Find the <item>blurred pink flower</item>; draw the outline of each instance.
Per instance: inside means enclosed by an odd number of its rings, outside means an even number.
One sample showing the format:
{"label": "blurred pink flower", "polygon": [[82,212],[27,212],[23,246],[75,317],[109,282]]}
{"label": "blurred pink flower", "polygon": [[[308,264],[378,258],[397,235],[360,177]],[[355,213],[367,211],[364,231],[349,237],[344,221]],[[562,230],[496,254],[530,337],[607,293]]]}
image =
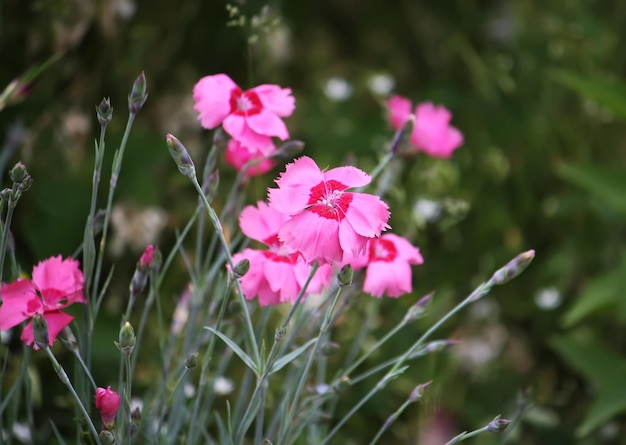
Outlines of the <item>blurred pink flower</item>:
{"label": "blurred pink flower", "polygon": [[334,168],[328,171],[321,171],[311,158],[303,156],[288,164],[285,171],[276,181],[278,188],[269,190],[269,201],[272,208],[291,217],[279,230],[278,237],[290,251],[300,253],[308,264],[318,260],[321,264],[342,261],[344,254],[358,256],[365,250],[368,240],[380,236],[381,232],[389,228],[387,222],[390,216],[387,205],[377,196],[363,193],[346,192],[348,188],[365,186],[371,181],[371,177],[357,168],[351,166]]}
{"label": "blurred pink flower", "polygon": [[[0,307],[0,330],[9,329],[30,318],[37,313],[42,314],[48,323],[49,345],[53,344],[59,332],[73,321],[73,316],[60,311],[74,303],[86,303],[83,294],[84,277],[78,266],[78,261],[69,258],[64,261],[60,255],[41,262],[33,268],[32,280],[20,279],[10,284],[1,284],[0,293],[3,303]],[[28,346],[34,342],[32,321],[25,326],[20,339]],[[39,349],[35,343],[34,348]]]}
{"label": "blurred pink flower", "polygon": [[289,135],[287,128],[281,118],[291,115],[295,107],[295,101],[291,93],[291,89],[269,84],[261,85],[244,92],[229,76],[222,74],[204,76],[194,85],[193,96],[195,103],[194,108],[198,111],[201,124],[204,128],[212,129],[221,124],[226,132],[246,146],[254,148],[267,147],[271,141],[270,137],[277,137],[282,140],[288,139]]}
{"label": "blurred pink flower", "polygon": [[404,294],[412,292],[412,274],[411,265],[423,264],[423,258],[418,249],[405,239],[394,234],[385,234],[378,238],[370,240],[366,255],[347,261],[356,269],[367,266],[363,290],[371,295],[379,298],[385,295],[389,297],[398,297]]}
{"label": "blurred pink flower", "polygon": [[[459,130],[449,125],[452,115],[444,106],[437,106],[430,102],[418,103],[415,109],[415,125],[410,140],[411,144],[419,150],[431,156],[441,158],[450,158],[453,152],[463,144],[463,136]],[[411,113],[412,104],[409,99],[398,96],[392,96],[387,103],[389,110],[390,120],[394,129],[399,129],[406,121]]]}
{"label": "blurred pink flower", "polygon": [[[265,202],[258,202],[257,207],[249,206],[243,209],[239,219],[242,232],[248,237],[259,241],[268,246],[267,250],[246,249],[234,256],[233,261],[237,263],[245,258],[250,261],[250,269],[240,280],[244,295],[248,300],[257,296],[261,306],[272,305],[288,302],[293,303],[303,287],[310,272],[310,266],[303,262],[297,253],[290,253],[285,250],[277,235],[279,230],[290,217],[271,208]],[[306,290],[307,294],[319,292],[330,283],[333,271],[331,265],[322,265],[317,271]]]}
{"label": "blurred pink flower", "polygon": [[[273,144],[271,145],[271,149],[268,153],[264,153],[265,150],[250,149],[243,145],[239,141],[232,139],[228,142],[225,154],[225,160],[239,172],[249,161],[267,156],[276,150]],[[271,159],[266,159],[247,169],[245,175],[248,177],[256,176],[265,174],[275,166],[275,162]]]}
{"label": "blurred pink flower", "polygon": [[141,267],[148,267],[152,262],[154,258],[154,246],[150,244],[145,249],[143,253],[140,258],[139,262]]}
{"label": "blurred pink flower", "polygon": [[117,411],[119,408],[121,402],[121,398],[119,394],[112,390],[110,386],[106,388],[98,387],[95,394],[95,406],[100,412],[103,425],[106,429],[110,429],[113,427]]}

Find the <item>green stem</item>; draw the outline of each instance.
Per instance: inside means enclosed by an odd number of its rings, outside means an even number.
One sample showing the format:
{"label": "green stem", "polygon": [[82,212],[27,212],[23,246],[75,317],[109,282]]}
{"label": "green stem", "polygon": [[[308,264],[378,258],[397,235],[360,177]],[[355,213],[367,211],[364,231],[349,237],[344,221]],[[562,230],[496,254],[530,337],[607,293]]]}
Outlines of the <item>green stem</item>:
{"label": "green stem", "polygon": [[65,371],[56,358],[49,347],[45,347],[45,350],[52,363],[53,367],[60,379],[62,383],[66,385],[73,397],[77,405],[84,416],[91,433],[93,436],[96,444],[101,444],[100,439],[96,429],[84,405],[78,396]]}
{"label": "green stem", "polygon": [[5,220],[4,225],[2,228],[2,238],[0,246],[0,282],[2,281],[4,269],[4,264],[5,256],[7,245],[9,232],[13,214],[16,203],[14,196],[19,186],[18,184],[14,182],[12,187],[11,196],[7,204],[8,204],[7,214]]}

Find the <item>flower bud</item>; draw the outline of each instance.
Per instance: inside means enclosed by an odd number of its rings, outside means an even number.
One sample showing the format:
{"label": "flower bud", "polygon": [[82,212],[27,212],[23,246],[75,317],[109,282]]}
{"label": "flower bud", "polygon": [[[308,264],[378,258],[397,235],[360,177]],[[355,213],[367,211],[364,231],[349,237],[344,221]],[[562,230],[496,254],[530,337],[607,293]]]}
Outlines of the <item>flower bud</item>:
{"label": "flower bud", "polygon": [[110,98],[103,98],[100,104],[94,108],[96,109],[97,118],[101,126],[101,127],[105,127],[111,122],[113,109],[110,104]]}
{"label": "flower bud", "polygon": [[434,292],[431,292],[423,297],[410,307],[405,316],[403,322],[408,323],[420,318],[423,317],[426,312],[425,308],[429,304],[431,300],[434,295]]}
{"label": "flower bud", "polygon": [[147,84],[144,72],[142,71],[138,78],[134,82],[131,92],[128,97],[129,109],[130,113],[134,114],[138,113],[143,106],[147,98]]}
{"label": "flower bud", "polygon": [[421,399],[426,389],[431,385],[432,381],[433,380],[417,385],[412,391],[409,396],[409,402],[414,402]]}
{"label": "flower bud", "polygon": [[499,415],[491,421],[488,425],[487,427],[487,431],[492,432],[503,432],[511,422],[511,420],[505,419],[501,419],[501,415]]}
{"label": "flower bud", "polygon": [[394,154],[400,152],[407,144],[413,132],[415,124],[415,115],[411,114],[402,126],[396,132],[394,136],[390,145],[389,151]]}
{"label": "flower bud", "polygon": [[152,245],[148,245],[141,256],[139,261],[139,265],[142,267],[149,267],[152,262],[154,258],[154,246]]}
{"label": "flower bud", "polygon": [[119,394],[112,390],[110,386],[106,388],[98,387],[95,394],[95,406],[100,412],[103,425],[107,429],[112,429],[113,427],[117,411],[121,403],[121,398]]}
{"label": "flower bud", "polygon": [[198,353],[194,353],[192,354],[188,354],[185,360],[185,365],[186,369],[192,369],[198,366]]}
{"label": "flower bud", "polygon": [[245,258],[244,258],[236,264],[233,270],[234,275],[237,279],[242,277],[249,271],[250,267],[250,263],[249,259]]}
{"label": "flower bud", "polygon": [[21,162],[19,162],[14,165],[14,167],[10,170],[9,175],[12,181],[18,184],[23,182],[26,178],[30,176],[25,165]]}
{"label": "flower bud", "polygon": [[166,136],[166,141],[170,154],[176,163],[181,173],[185,176],[191,179],[195,178],[196,175],[195,166],[184,145],[176,138],[172,135],[168,133]]}
{"label": "flower bud", "polygon": [[116,443],[116,439],[114,434],[110,431],[106,430],[102,430],[99,435],[100,441],[102,445],[113,445]]}
{"label": "flower bud", "polygon": [[153,253],[153,257],[150,266],[152,273],[156,274],[160,271],[162,264],[163,260],[161,252],[159,248],[155,246]]}
{"label": "flower bud", "polygon": [[492,277],[494,284],[504,284],[522,273],[534,258],[535,254],[535,250],[529,250],[518,255],[503,267],[495,272]]}
{"label": "flower bud", "polygon": [[70,327],[67,326],[61,331],[61,335],[58,337],[61,341],[69,350],[77,352],[78,350],[78,343]]}
{"label": "flower bud", "polygon": [[131,324],[127,320],[124,324],[120,330],[119,336],[119,340],[117,344],[118,349],[123,353],[127,355],[131,354],[134,348],[136,341],[134,330]]}
{"label": "flower bud", "polygon": [[303,149],[305,144],[301,141],[297,140],[291,140],[284,143],[277,149],[277,154],[284,157],[284,158],[291,159],[298,155]]}
{"label": "flower bud", "polygon": [[48,347],[50,343],[49,338],[48,323],[43,314],[35,313],[32,318],[32,323],[33,333],[35,344],[39,348],[44,349]]}
{"label": "flower bud", "polygon": [[345,375],[340,378],[338,383],[333,387],[336,393],[341,393],[351,385],[351,381],[349,377]]}
{"label": "flower bud", "polygon": [[276,328],[274,340],[277,342],[281,341],[283,339],[287,332],[287,328],[283,327],[281,327],[277,329]]}
{"label": "flower bud", "polygon": [[343,287],[343,286],[347,286],[351,285],[353,278],[354,271],[352,266],[349,264],[347,264],[343,266],[338,274],[338,277],[339,285]]}
{"label": "flower bud", "polygon": [[[208,202],[212,202],[216,195],[218,190],[219,184],[219,172],[216,168],[206,177],[202,185],[202,190]],[[199,196],[199,205],[202,206],[202,201]]]}

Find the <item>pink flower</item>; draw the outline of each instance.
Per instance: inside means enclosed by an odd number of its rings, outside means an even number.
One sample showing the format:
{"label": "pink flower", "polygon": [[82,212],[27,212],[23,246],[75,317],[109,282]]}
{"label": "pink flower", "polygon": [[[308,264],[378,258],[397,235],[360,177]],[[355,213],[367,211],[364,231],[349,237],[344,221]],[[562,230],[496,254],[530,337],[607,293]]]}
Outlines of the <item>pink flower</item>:
{"label": "pink flower", "polygon": [[363,290],[373,296],[381,298],[385,293],[388,297],[398,297],[404,294],[412,292],[412,276],[411,265],[423,264],[423,258],[418,249],[405,239],[394,234],[384,234],[380,238],[372,239],[369,243],[366,256],[359,257],[349,261],[355,269],[367,267]]}
{"label": "pink flower", "polygon": [[[268,154],[260,150],[247,148],[238,141],[234,139],[232,139],[228,142],[225,154],[225,160],[239,172],[249,161],[267,156],[276,150],[273,144]],[[247,169],[245,175],[249,177],[265,174],[275,166],[275,162],[271,159],[264,159],[263,161]]]}
{"label": "pink flower", "polygon": [[[42,314],[47,321],[49,332],[49,345],[53,344],[59,332],[73,321],[73,316],[60,311],[74,303],[86,303],[83,294],[84,277],[78,266],[78,261],[70,258],[63,260],[61,256],[48,258],[41,262],[33,268],[32,280],[20,279],[10,284],[1,284],[0,293],[3,303],[0,307],[0,330],[10,329],[20,323],[31,318],[37,313]],[[28,322],[22,333],[21,340],[28,345],[34,342],[32,322]],[[34,348],[39,349],[35,343]]]}
{"label": "pink flower", "polygon": [[102,422],[105,428],[110,429],[113,427],[117,411],[119,408],[121,402],[121,398],[119,394],[112,390],[110,386],[106,388],[98,387],[95,394],[95,406],[100,411]]}
{"label": "pink flower", "polygon": [[204,128],[212,129],[221,124],[226,132],[246,146],[256,148],[268,146],[271,141],[270,137],[277,137],[282,140],[288,139],[289,135],[287,128],[281,118],[291,115],[295,107],[295,101],[291,94],[291,89],[282,88],[277,85],[261,85],[243,92],[228,75],[221,74],[202,77],[194,87],[193,96],[195,103],[194,108],[198,111],[201,124]]}
{"label": "pink flower", "polygon": [[300,253],[304,259],[309,264],[317,260],[322,264],[342,260],[345,254],[358,257],[364,250],[370,239],[380,236],[381,232],[389,228],[387,222],[390,215],[386,204],[377,196],[363,193],[347,192],[348,188],[366,186],[372,178],[364,172],[352,166],[334,168],[328,171],[321,171],[312,159],[303,156],[288,164],[285,171],[276,181],[278,188],[269,190],[269,201],[271,207],[291,217],[280,229],[278,236],[288,249]]}
{"label": "pink flower", "polygon": [[[271,208],[263,202],[258,202],[257,207],[249,206],[243,209],[239,219],[242,232],[247,236],[268,246],[267,250],[246,249],[233,257],[235,264],[244,259],[250,260],[250,270],[239,280],[245,297],[251,299],[257,296],[261,306],[272,305],[287,302],[293,303],[303,287],[310,272],[310,267],[302,261],[297,253],[290,253],[284,248],[277,235],[279,230],[289,217]],[[331,265],[323,265],[317,270],[306,291],[308,294],[319,292],[330,283],[333,271]]]}
{"label": "pink flower", "polygon": [[148,245],[141,256],[139,262],[141,267],[149,267],[152,262],[154,258],[154,246],[152,245]]}
{"label": "pink flower", "polygon": [[[453,152],[463,144],[463,136],[459,130],[449,125],[452,115],[444,106],[437,106],[429,102],[417,104],[415,111],[415,126],[409,142],[418,149],[433,157],[450,158]],[[411,100],[398,96],[392,96],[388,102],[391,123],[394,129],[398,129],[405,123],[411,113]]]}

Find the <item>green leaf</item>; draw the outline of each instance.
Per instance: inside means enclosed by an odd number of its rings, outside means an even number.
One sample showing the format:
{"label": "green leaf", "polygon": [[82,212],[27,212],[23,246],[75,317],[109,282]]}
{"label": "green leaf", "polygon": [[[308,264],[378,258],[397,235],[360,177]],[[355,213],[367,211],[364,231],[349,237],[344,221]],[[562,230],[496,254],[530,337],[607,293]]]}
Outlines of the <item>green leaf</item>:
{"label": "green leaf", "polygon": [[204,327],[224,341],[231,350],[258,376],[259,375],[257,367],[253,360],[249,356],[231,339],[224,334],[210,327],[206,326]]}
{"label": "green leaf", "polygon": [[315,342],[318,338],[313,338],[306,343],[295,350],[284,356],[278,359],[274,362],[268,375],[275,373],[297,358],[299,356]]}
{"label": "green leaf", "polygon": [[590,407],[585,419],[576,432],[577,436],[582,437],[587,435],[610,420],[617,415],[626,412],[626,383],[619,386],[615,386],[601,394]]}
{"label": "green leaf", "polygon": [[562,319],[562,325],[566,327],[570,327],[577,323],[592,313],[600,309],[615,303],[618,300],[621,269],[617,269],[594,279],[586,284],[575,303],[565,314]]}
{"label": "green leaf", "polygon": [[551,70],[549,74],[557,82],[576,91],[586,97],[608,108],[614,113],[622,118],[626,119],[626,84],[597,78],[592,79],[583,77],[568,71],[562,70]]}
{"label": "green leaf", "polygon": [[556,170],[558,175],[563,179],[582,188],[616,212],[623,216],[626,216],[626,176],[622,168],[613,168],[588,165],[582,166],[578,166],[561,163]]}

